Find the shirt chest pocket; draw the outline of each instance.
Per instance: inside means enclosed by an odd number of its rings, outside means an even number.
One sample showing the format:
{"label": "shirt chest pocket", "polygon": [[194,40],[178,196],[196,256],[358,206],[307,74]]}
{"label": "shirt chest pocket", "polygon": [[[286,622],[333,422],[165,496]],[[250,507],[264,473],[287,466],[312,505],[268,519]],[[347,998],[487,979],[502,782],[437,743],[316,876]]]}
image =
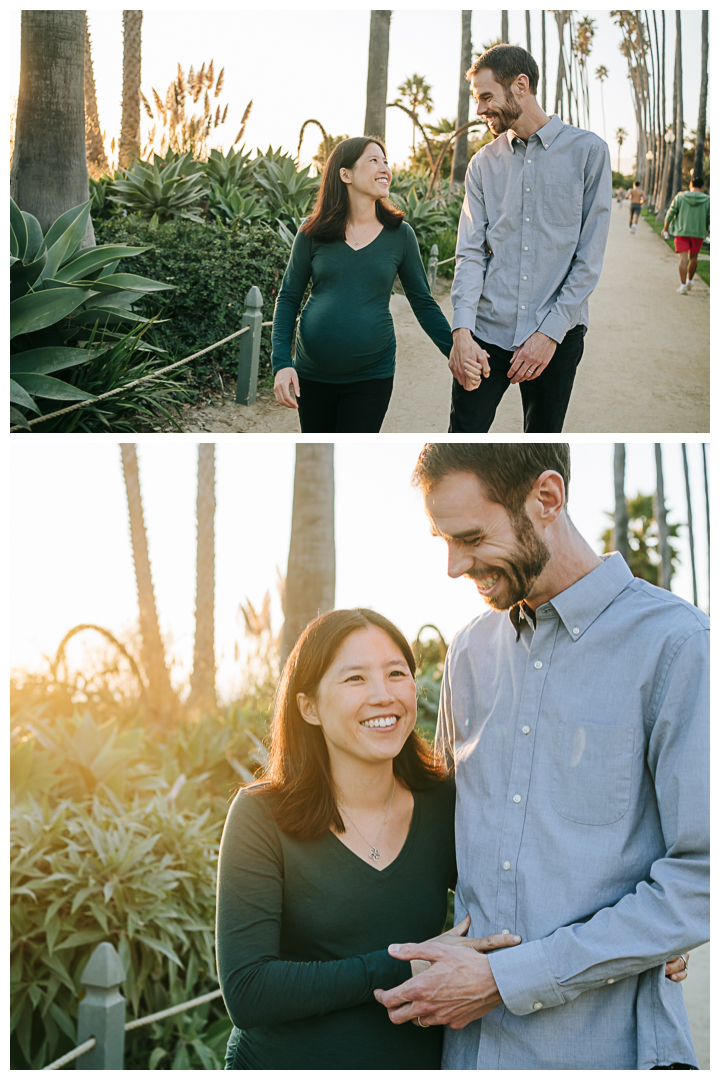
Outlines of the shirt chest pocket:
{"label": "shirt chest pocket", "polygon": [[560,721],[553,728],[553,777],[551,791],[551,801],[556,812],[566,819],[582,824],[595,825],[607,825],[619,820],[627,811],[630,799],[634,742],[634,730],[628,727]]}
{"label": "shirt chest pocket", "polygon": [[567,227],[576,227],[580,224],[582,215],[583,183],[546,183],[543,187],[542,212],[546,223],[554,226]]}

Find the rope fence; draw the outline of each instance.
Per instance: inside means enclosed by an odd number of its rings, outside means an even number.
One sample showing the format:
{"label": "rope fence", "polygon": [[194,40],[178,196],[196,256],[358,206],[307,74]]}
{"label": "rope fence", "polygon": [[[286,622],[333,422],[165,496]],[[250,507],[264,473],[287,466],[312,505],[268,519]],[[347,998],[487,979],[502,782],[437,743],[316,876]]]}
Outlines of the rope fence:
{"label": "rope fence", "polygon": [[97,1045],[97,1040],[94,1036],[89,1039],[55,1061],[44,1067],[43,1071],[56,1070],[71,1062]]}
{"label": "rope fence", "polygon": [[[259,322],[262,299],[258,288],[253,285],[246,299],[245,317],[249,316],[248,323],[239,330],[195,353],[127,384],[86,400],[38,417],[28,422],[28,427],[65,415],[119,394],[123,394],[141,384],[157,378],[184,365],[197,358],[247,333],[251,334],[250,348],[245,356],[241,353],[238,368],[238,388],[236,399],[239,403],[252,404],[255,399],[259,353],[259,332],[261,328],[273,325],[271,321]],[[28,430],[22,425],[10,426],[10,432]],[[243,401],[240,394],[249,400]],[[245,385],[241,390],[241,380]]]}

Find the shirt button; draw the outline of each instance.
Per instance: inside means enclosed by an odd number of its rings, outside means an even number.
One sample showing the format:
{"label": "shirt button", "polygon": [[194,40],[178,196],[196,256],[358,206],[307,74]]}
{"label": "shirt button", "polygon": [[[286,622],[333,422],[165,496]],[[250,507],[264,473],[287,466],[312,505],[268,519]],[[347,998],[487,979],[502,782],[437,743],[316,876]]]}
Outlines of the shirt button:
{"label": "shirt button", "polygon": [[527,735],[528,734],[529,734],[531,730],[530,726],[526,725],[524,725],[521,730],[523,734]]}
{"label": "shirt button", "polygon": [[528,251],[530,247],[526,246],[524,248],[525,251]]}
{"label": "shirt button", "polygon": [[607,981],[608,984],[613,984],[615,980],[613,979],[615,978],[609,978]]}
{"label": "shirt button", "polygon": [[527,280],[527,275],[523,275],[522,279],[525,280]]}
{"label": "shirt button", "polygon": [[527,162],[529,164],[531,163],[531,159],[528,159]]}
{"label": "shirt button", "polygon": [[527,221],[525,222],[529,222],[531,220],[528,218],[524,219]]}
{"label": "shirt button", "polygon": [[511,864],[508,860],[503,863],[503,869],[507,871],[511,869]]}
{"label": "shirt button", "polygon": [[525,310],[525,305],[521,305],[521,310]]}
{"label": "shirt button", "polygon": [[521,795],[517,794],[513,796],[513,802],[517,804],[521,802]]}
{"label": "shirt button", "polygon": [[580,629],[578,627],[574,627],[572,631],[573,635],[577,635],[580,633]]}
{"label": "shirt button", "polygon": [[540,670],[543,666],[542,662],[540,660],[536,660],[534,664],[535,669]]}
{"label": "shirt button", "polygon": [[500,932],[503,934],[509,934],[510,932],[508,928],[502,928],[504,929]]}
{"label": "shirt button", "polygon": [[538,1010],[542,1008],[543,1006],[542,1002],[536,1001],[533,1004],[533,1008],[534,1010]]}
{"label": "shirt button", "polygon": [[525,189],[528,194],[530,192],[530,188],[527,188]]}

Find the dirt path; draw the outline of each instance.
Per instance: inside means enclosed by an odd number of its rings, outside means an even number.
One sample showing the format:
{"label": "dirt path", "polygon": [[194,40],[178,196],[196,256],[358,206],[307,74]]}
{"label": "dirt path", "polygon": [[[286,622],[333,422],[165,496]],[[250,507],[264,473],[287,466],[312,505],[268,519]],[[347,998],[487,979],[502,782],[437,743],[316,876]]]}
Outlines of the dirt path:
{"label": "dirt path", "polygon": [[[690,294],[678,295],[676,257],[642,219],[634,236],[629,233],[627,210],[613,206],[609,239],[602,275],[590,302],[590,326],[565,425],[565,432],[709,432],[709,289],[698,277]],[[390,305],[398,343],[395,389],[382,432],[447,433],[451,380],[446,361],[420,328],[404,295],[393,295]],[[201,407],[185,408],[180,422],[185,430],[223,432],[300,432],[297,413],[277,405],[270,391],[262,390],[255,405],[246,407],[218,398]],[[500,405],[491,432],[516,433],[522,432],[522,411],[519,389],[511,386]],[[452,316],[448,283],[441,278],[435,294],[449,320]],[[156,430],[172,430],[166,424]]]}

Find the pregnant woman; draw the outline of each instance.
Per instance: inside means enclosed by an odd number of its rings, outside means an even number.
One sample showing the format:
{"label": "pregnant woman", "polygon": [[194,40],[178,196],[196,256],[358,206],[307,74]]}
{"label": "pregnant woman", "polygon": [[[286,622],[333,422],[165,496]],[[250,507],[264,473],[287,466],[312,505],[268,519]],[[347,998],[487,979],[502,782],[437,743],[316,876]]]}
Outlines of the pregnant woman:
{"label": "pregnant woman", "polygon": [[[372,991],[395,987],[427,964],[397,960],[386,952],[392,942],[425,941],[441,934],[446,918],[448,889],[455,886],[454,789],[434,760],[432,751],[414,731],[416,716],[415,662],[409,645],[395,625],[373,611],[359,609],[328,612],[307,626],[286,662],[276,701],[269,767],[264,781],[244,789],[234,800],[225,825],[220,852],[217,917],[217,966],[225,1003],[234,1025],[226,1053],[228,1069],[440,1069],[443,1028],[416,1024],[393,1025]],[[488,951],[520,941],[508,934],[468,940],[466,921],[441,937],[445,943]],[[680,971],[684,963],[678,959],[667,971]]]}
{"label": "pregnant woman", "polygon": [[[379,432],[392,394],[396,344],[389,302],[396,276],[400,278],[403,289],[423,329],[447,358],[452,348],[451,328],[430,292],[415,233],[387,198],[391,179],[384,147],[378,140],[362,137],[346,139],[335,147],[326,164],[314,212],[299,228],[275,307],[272,336],[276,400],[285,407],[298,408],[302,432]],[[313,287],[298,324],[294,364],[291,349],[297,315],[310,281]],[[475,385],[480,383],[480,370],[478,366]]]}

